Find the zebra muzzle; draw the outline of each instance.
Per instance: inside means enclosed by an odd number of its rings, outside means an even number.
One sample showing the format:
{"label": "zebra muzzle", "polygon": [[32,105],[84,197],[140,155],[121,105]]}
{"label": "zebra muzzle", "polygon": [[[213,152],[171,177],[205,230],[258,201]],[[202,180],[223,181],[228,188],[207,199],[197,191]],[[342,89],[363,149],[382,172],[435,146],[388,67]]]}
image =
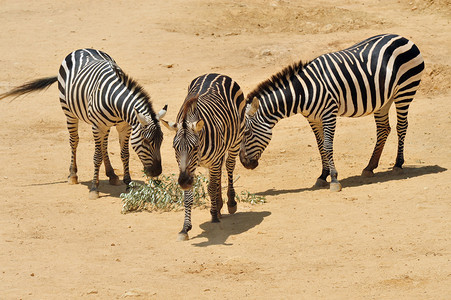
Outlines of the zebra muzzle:
{"label": "zebra muzzle", "polygon": [[193,184],[193,176],[192,176],[187,172],[180,172],[178,180],[178,182],[182,190],[187,190],[192,188]]}
{"label": "zebra muzzle", "polygon": [[161,161],[156,161],[153,165],[144,167],[144,171],[147,176],[155,177],[159,176],[162,172],[162,170]]}
{"label": "zebra muzzle", "polygon": [[258,165],[258,161],[257,159],[253,160],[246,157],[246,155],[244,151],[240,151],[240,160],[243,166],[247,169],[255,169]]}

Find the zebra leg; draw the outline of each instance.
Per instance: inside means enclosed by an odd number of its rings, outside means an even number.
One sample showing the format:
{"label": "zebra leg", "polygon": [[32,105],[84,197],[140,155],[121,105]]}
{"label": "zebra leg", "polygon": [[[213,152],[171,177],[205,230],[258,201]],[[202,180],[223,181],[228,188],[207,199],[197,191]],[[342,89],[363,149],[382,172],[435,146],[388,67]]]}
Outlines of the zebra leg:
{"label": "zebra leg", "polygon": [[379,161],[386,141],[389,134],[391,130],[389,122],[389,110],[391,103],[389,103],[380,110],[374,113],[375,123],[376,121],[377,135],[377,139],[376,144],[369,162],[367,166],[362,172],[362,176],[366,177],[370,177],[374,176],[373,170],[378,167]]}
{"label": "zebra leg", "polygon": [[229,214],[234,214],[237,210],[237,203],[235,199],[235,191],[233,185],[233,174],[235,167],[236,162],[236,158],[239,152],[239,145],[240,147],[239,143],[237,148],[238,149],[230,150],[228,156],[226,160],[226,168],[228,176],[228,186],[227,195],[228,199],[227,203],[228,209]]}
{"label": "zebra leg", "polygon": [[178,236],[178,240],[182,241],[187,240],[189,239],[188,232],[192,228],[191,217],[191,210],[193,202],[193,196],[192,189],[184,191],[184,198],[185,214],[183,228],[179,233]]}
{"label": "zebra leg", "polygon": [[76,157],[76,153],[79,141],[78,128],[78,124],[79,120],[75,117],[67,115],[67,126],[69,133],[70,137],[69,138],[71,150],[71,158],[70,169],[69,167],[70,174],[68,177],[68,183],[71,184],[78,184],[77,168]]}
{"label": "zebra leg", "polygon": [[212,218],[212,223],[220,222],[219,218],[221,217],[220,210],[222,207],[223,203],[221,192],[221,174],[222,160],[221,158],[220,163],[216,164],[210,168],[209,173],[209,181],[207,189],[211,200],[211,207],[210,211]]}
{"label": "zebra leg", "polygon": [[110,129],[108,129],[103,137],[103,140],[101,145],[102,149],[101,149],[103,160],[105,167],[106,174],[109,178],[109,183],[112,185],[120,185],[119,177],[116,175],[110,161],[108,153],[108,140]]}
{"label": "zebra leg", "polygon": [[319,150],[322,162],[322,172],[320,176],[318,178],[314,186],[315,188],[319,188],[326,187],[329,185],[326,179],[330,174],[329,167],[329,163],[324,147],[324,137],[322,124],[318,122],[315,122],[309,121],[309,123],[315,135],[316,140],[317,142],[318,150]]}
{"label": "zebra leg", "polygon": [[338,173],[335,167],[333,159],[333,144],[334,134],[336,123],[336,115],[332,115],[327,119],[323,120],[323,124],[324,144],[325,152],[328,160],[331,179],[330,186],[330,191],[334,192],[338,192],[342,189],[341,185],[337,179]]}
{"label": "zebra leg", "polygon": [[[216,207],[217,215],[219,219],[223,217],[222,216],[221,212],[224,202],[223,204],[222,193],[222,188],[221,179],[220,177],[218,184],[218,194],[216,198]],[[213,221],[213,216],[212,219]]]}
{"label": "zebra leg", "polygon": [[102,146],[104,139],[105,133],[98,129],[98,128],[94,126],[92,127],[95,143],[95,151],[93,159],[94,165],[94,174],[90,189],[89,198],[91,199],[95,199],[99,197],[98,187],[99,185],[99,170],[103,159]]}
{"label": "zebra leg", "polygon": [[408,110],[409,106],[413,98],[408,99],[403,99],[402,101],[398,102],[395,101],[396,110],[397,114],[397,124],[396,128],[398,137],[398,146],[397,155],[395,163],[393,170],[396,173],[403,173],[402,167],[404,163],[404,141],[408,126],[408,118],[407,120]]}
{"label": "zebra leg", "polygon": [[116,128],[118,132],[121,151],[121,159],[123,164],[124,174],[123,178],[123,182],[128,186],[131,181],[131,178],[129,168],[129,140],[131,132],[131,128],[128,124],[124,122],[117,125]]}

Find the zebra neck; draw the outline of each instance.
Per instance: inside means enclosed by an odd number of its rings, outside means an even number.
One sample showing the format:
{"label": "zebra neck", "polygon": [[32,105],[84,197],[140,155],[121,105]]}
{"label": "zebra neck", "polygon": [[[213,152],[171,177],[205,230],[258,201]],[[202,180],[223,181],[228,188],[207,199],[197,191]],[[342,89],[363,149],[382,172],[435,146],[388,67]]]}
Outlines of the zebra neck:
{"label": "zebra neck", "polygon": [[139,125],[140,123],[136,115],[136,112],[142,113],[143,115],[154,118],[154,113],[152,109],[148,99],[143,98],[128,97],[121,101],[120,106],[118,110],[121,115],[122,120],[126,121],[130,126],[135,127]]}
{"label": "zebra neck", "polygon": [[259,117],[272,128],[278,121],[284,118],[289,117],[293,114],[294,98],[295,97],[289,88],[278,88],[269,93],[260,96],[260,106],[258,112]]}
{"label": "zebra neck", "polygon": [[260,107],[258,112],[263,120],[272,127],[280,120],[295,114],[301,113],[305,118],[310,114],[309,109],[316,106],[312,104],[325,97],[326,91],[322,86],[320,82],[315,83],[307,73],[308,65],[303,68],[295,72],[288,77],[278,78],[279,81],[272,82],[270,86],[265,88],[257,97],[260,101]]}

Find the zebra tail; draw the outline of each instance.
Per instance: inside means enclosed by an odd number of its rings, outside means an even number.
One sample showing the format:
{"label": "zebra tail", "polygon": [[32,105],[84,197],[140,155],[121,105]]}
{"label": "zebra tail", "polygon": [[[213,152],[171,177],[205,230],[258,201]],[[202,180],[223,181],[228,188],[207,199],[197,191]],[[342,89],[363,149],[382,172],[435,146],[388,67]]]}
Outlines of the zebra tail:
{"label": "zebra tail", "polygon": [[13,96],[16,97],[27,94],[31,92],[42,90],[44,90],[57,81],[57,77],[55,76],[53,77],[49,77],[37,79],[26,83],[0,95],[0,100],[4,99],[5,98]]}

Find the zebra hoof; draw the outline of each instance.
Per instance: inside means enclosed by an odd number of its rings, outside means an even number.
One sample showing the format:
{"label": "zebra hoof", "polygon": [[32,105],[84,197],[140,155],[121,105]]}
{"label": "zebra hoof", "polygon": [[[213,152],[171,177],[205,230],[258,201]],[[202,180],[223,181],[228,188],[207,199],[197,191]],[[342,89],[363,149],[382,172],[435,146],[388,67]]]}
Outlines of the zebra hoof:
{"label": "zebra hoof", "polygon": [[68,183],[71,184],[78,184],[78,176],[69,176],[68,179]]}
{"label": "zebra hoof", "polygon": [[228,210],[229,214],[234,214],[237,210],[237,204],[233,205],[235,206],[228,206]]}
{"label": "zebra hoof", "polygon": [[338,182],[331,182],[330,185],[330,191],[333,192],[338,192],[342,190],[342,187],[340,183]]}
{"label": "zebra hoof", "polygon": [[99,198],[99,192],[94,190],[95,191],[90,191],[89,194],[89,198],[90,200],[94,200],[98,198]]}
{"label": "zebra hoof", "polygon": [[318,178],[314,186],[314,188],[323,188],[329,186],[329,183],[325,180]]}
{"label": "zebra hoof", "polygon": [[121,185],[121,180],[120,182],[119,177],[115,176],[117,177],[113,177],[109,178],[109,184],[112,185],[117,186]]}
{"label": "zebra hoof", "polygon": [[177,240],[180,241],[185,241],[189,240],[189,237],[187,233],[180,232],[179,234],[178,232],[178,235]]}
{"label": "zebra hoof", "polygon": [[363,170],[361,176],[364,177],[369,178],[374,177],[374,175],[373,171],[367,170]]}
{"label": "zebra hoof", "polygon": [[397,175],[400,175],[404,173],[404,170],[402,168],[398,167],[393,167],[393,173]]}

